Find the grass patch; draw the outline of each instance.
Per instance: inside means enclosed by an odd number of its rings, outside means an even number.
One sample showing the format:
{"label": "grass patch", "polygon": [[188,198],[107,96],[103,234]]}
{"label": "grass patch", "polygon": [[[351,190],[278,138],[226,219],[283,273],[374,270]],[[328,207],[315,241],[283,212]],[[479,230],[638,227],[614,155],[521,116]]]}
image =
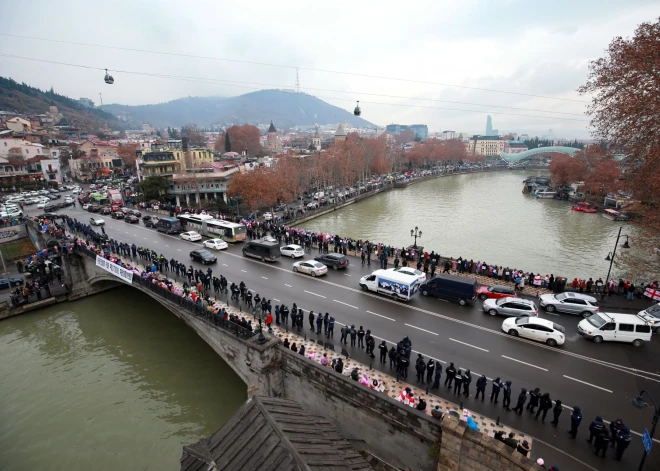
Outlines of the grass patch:
{"label": "grass patch", "polygon": [[30,238],[20,240],[0,245],[0,249],[4,258],[7,262],[23,258],[25,258],[38,252]]}

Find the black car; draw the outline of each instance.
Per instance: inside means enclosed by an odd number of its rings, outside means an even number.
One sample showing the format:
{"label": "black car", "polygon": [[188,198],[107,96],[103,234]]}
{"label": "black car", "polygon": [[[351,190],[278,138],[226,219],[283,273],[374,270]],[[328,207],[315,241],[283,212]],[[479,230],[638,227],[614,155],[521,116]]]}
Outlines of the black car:
{"label": "black car", "polygon": [[145,216],[141,219],[146,227],[157,227],[158,222],[160,218],[153,216]]}
{"label": "black car", "polygon": [[138,223],[139,223],[139,218],[131,214],[129,214],[125,216],[125,222],[133,224]]}
{"label": "black car", "polygon": [[105,215],[110,214],[112,212],[110,207],[104,206],[100,208],[100,213]]}
{"label": "black car", "polygon": [[100,206],[95,204],[88,206],[88,211],[91,212],[99,212],[100,210]]}
{"label": "black car", "polygon": [[211,264],[217,262],[217,257],[207,250],[203,249],[197,249],[199,250],[194,250],[190,252],[190,256],[192,260],[201,262],[203,264]]}
{"label": "black car", "polygon": [[139,211],[135,209],[131,209],[129,213],[139,218],[142,216],[140,211]]}
{"label": "black car", "polygon": [[316,257],[315,256],[315,260],[329,267],[331,267],[335,270],[348,267],[349,263],[348,257],[338,253],[329,253],[327,254],[323,254]]}
{"label": "black car", "polygon": [[122,212],[118,211],[111,213],[111,217],[114,219],[122,219],[124,218],[124,214]]}

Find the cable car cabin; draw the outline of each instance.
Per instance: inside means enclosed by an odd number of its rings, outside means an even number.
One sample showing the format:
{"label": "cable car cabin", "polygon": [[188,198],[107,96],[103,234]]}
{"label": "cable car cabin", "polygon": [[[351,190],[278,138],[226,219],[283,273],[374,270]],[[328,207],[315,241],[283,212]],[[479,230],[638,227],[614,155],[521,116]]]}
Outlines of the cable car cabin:
{"label": "cable car cabin", "polygon": [[360,116],[361,114],[361,110],[359,106],[359,101],[357,101],[357,105],[354,110],[354,115],[356,116]]}
{"label": "cable car cabin", "polygon": [[110,74],[109,76],[108,72],[106,68],[106,73],[104,79],[105,83],[108,84],[112,84],[114,83],[114,79]]}

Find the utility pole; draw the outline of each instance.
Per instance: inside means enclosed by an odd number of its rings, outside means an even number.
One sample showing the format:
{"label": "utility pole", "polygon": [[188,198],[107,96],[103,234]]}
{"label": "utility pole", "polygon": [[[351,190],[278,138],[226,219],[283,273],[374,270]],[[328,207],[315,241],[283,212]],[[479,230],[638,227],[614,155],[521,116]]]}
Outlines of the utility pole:
{"label": "utility pole", "polygon": [[102,93],[99,93],[100,98],[100,102],[101,102],[100,106],[103,106],[102,97]]}
{"label": "utility pole", "polygon": [[296,93],[300,93],[300,89],[299,74],[299,70],[300,69],[296,68]]}

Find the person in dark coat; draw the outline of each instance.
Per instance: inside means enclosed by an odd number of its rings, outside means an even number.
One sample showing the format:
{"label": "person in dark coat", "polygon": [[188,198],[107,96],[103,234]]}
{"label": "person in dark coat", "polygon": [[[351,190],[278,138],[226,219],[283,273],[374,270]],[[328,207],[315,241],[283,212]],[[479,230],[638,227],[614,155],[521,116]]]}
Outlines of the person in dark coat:
{"label": "person in dark coat", "polygon": [[355,329],[355,325],[351,325],[349,332],[351,339],[351,347],[355,347],[356,346],[357,330]]}
{"label": "person in dark coat", "polygon": [[540,399],[539,408],[536,414],[535,418],[537,419],[542,413],[542,422],[544,423],[547,413],[552,407],[552,401],[550,397],[549,393],[544,393]]}
{"label": "person in dark coat", "polygon": [[557,400],[553,409],[553,421],[550,423],[554,426],[552,427],[557,427],[558,423],[558,419],[561,414],[563,410],[562,402],[559,400]]}
{"label": "person in dark coat", "polygon": [[320,311],[316,319],[316,331],[317,335],[321,334],[323,323],[323,319],[324,319],[321,313]]}
{"label": "person in dark coat", "polygon": [[418,354],[418,358],[417,358],[415,367],[417,374],[417,382],[421,382],[424,383],[424,374],[426,369],[426,365],[424,360],[421,354]]}
{"label": "person in dark coat", "polygon": [[373,336],[369,336],[366,341],[367,352],[371,358],[375,358],[375,356],[373,352],[375,347],[375,339]]}
{"label": "person in dark coat", "polygon": [[497,377],[492,383],[492,389],[490,397],[490,402],[496,404],[498,403],[498,399],[501,388],[503,385],[500,379],[500,377]]}
{"label": "person in dark coat", "polygon": [[540,392],[540,388],[536,387],[533,391],[530,391],[529,395],[530,397],[529,402],[526,408],[528,411],[533,413],[535,408],[539,405],[540,398],[541,396]]}
{"label": "person in dark coat", "polygon": [[347,338],[349,330],[349,329],[346,325],[342,326],[342,327],[340,331],[341,335],[340,342],[341,343],[347,344]]}
{"label": "person in dark coat", "polygon": [[472,378],[470,369],[468,369],[463,376],[463,393],[466,397],[470,397],[469,388]]}
{"label": "person in dark coat", "polygon": [[609,445],[610,439],[610,435],[607,429],[604,429],[596,435],[595,440],[595,447],[596,449],[595,454],[597,455],[601,454],[604,458],[605,457],[607,449]]}
{"label": "person in dark coat", "polygon": [[380,354],[380,362],[382,363],[386,363],[388,352],[386,341],[383,340],[379,346],[378,346]]}
{"label": "person in dark coat", "polygon": [[623,421],[619,418],[615,419],[617,420],[611,422],[610,425],[610,431],[611,447],[614,448],[615,444],[615,439],[618,432],[619,428],[623,426]]}
{"label": "person in dark coat", "polygon": [[575,439],[578,429],[583,417],[580,407],[574,406],[573,410],[571,414],[571,428],[568,432],[571,439]]}
{"label": "person in dark coat", "polygon": [[[364,340],[365,332],[362,325],[359,329],[357,332],[358,346],[360,348],[364,348]],[[352,332],[351,335],[352,337]]]}
{"label": "person in dark coat", "polygon": [[590,437],[586,440],[591,444],[594,438],[598,436],[602,431],[606,429],[605,425],[601,416],[597,416],[591,423],[589,427]]}
{"label": "person in dark coat", "polygon": [[432,389],[437,389],[439,388],[442,371],[442,366],[441,366],[440,362],[436,361],[435,364],[434,382],[433,383]]}
{"label": "person in dark coat", "polygon": [[341,374],[343,371],[343,362],[341,358],[338,358],[338,359],[335,365],[335,371]]}
{"label": "person in dark coat", "polygon": [[313,310],[310,310],[309,313],[308,318],[310,326],[310,330],[314,330],[314,326],[315,316]]}
{"label": "person in dark coat", "polygon": [[401,377],[405,380],[407,380],[408,376],[408,368],[410,364],[410,362],[408,358],[404,355],[402,355],[401,358]]}
{"label": "person in dark coat", "polygon": [[516,449],[517,449],[518,444],[518,440],[514,439],[515,435],[512,431],[504,441],[504,443],[515,450]]}
{"label": "person in dark coat", "polygon": [[454,378],[454,394],[461,394],[462,387],[463,381],[463,377],[462,370],[459,368]]}
{"label": "person in dark coat", "polygon": [[523,439],[522,443],[518,443],[516,450],[524,456],[527,457],[530,451],[530,447],[527,441]]}
{"label": "person in dark coat", "polygon": [[503,406],[507,411],[511,411],[510,406],[511,398],[511,394],[512,390],[511,389],[512,381],[508,380],[507,380],[504,385],[503,390]]}
{"label": "person in dark coat", "polygon": [[521,388],[521,391],[518,397],[516,407],[512,410],[515,412],[519,415],[522,415],[524,405],[527,399],[527,392],[526,388]]}
{"label": "person in dark coat", "polygon": [[397,354],[396,349],[393,345],[388,353],[388,357],[390,362],[390,369],[397,366],[396,365],[396,358]]}
{"label": "person in dark coat", "polygon": [[616,454],[614,459],[617,461],[620,461],[624,452],[630,444],[632,437],[631,433],[628,427],[622,424],[618,429],[617,434],[615,438],[616,448]]}
{"label": "person in dark coat", "polygon": [[475,401],[481,393],[482,396],[482,403],[484,400],[485,391],[487,384],[487,379],[485,375],[483,375],[477,380],[476,385],[476,394]]}
{"label": "person in dark coat", "polygon": [[433,378],[433,374],[435,367],[435,362],[433,359],[429,359],[429,360],[426,366],[426,379],[427,383],[431,383]]}
{"label": "person in dark coat", "polygon": [[446,386],[450,389],[456,373],[456,369],[453,363],[454,362],[451,362],[449,367],[447,367],[446,372],[445,386]]}

